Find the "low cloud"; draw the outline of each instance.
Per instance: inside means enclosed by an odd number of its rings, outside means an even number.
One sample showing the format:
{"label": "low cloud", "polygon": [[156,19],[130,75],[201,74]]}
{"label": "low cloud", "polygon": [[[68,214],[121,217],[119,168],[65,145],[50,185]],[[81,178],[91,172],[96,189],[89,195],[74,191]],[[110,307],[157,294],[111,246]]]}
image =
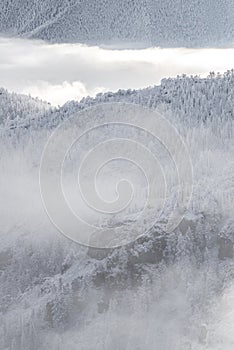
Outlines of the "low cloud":
{"label": "low cloud", "polygon": [[107,48],[91,47],[79,44],[48,44],[42,41],[37,41],[7,38],[0,38],[0,85],[12,91],[28,94],[48,101],[55,105],[62,104],[71,99],[79,100],[86,95],[93,96],[97,93],[103,91],[133,88],[141,88],[151,85],[159,84],[161,79],[169,76],[173,77],[181,73],[207,75],[211,70],[223,72],[234,67],[234,49],[186,49],[182,48],[170,49],[153,48],[143,49],[120,50]]}
{"label": "low cloud", "polygon": [[28,85],[24,87],[21,93],[26,94],[30,93],[31,96],[38,97],[43,100],[51,102],[54,105],[61,105],[70,100],[79,100],[83,97],[89,96],[95,96],[97,93],[106,91],[106,89],[101,87],[97,87],[93,89],[87,90],[84,84],[78,81],[71,82],[65,81],[60,84],[52,84],[47,81],[38,81],[33,85]]}

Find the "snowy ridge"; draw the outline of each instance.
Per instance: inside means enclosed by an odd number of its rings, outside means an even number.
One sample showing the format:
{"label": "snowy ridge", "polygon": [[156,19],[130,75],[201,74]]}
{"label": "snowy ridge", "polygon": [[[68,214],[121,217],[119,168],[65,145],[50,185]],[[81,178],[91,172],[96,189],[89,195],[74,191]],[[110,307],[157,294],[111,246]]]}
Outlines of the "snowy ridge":
{"label": "snowy ridge", "polygon": [[[62,120],[67,118],[72,114],[100,103],[122,102],[139,104],[150,108],[157,109],[177,117],[187,123],[195,125],[199,122],[210,121],[214,119],[227,120],[232,120],[234,116],[234,71],[231,70],[222,75],[211,72],[207,78],[201,78],[198,76],[191,77],[184,75],[176,78],[162,79],[161,85],[139,90],[120,90],[116,93],[110,92],[97,94],[95,98],[88,97],[84,98],[79,102],[74,101],[68,102],[60,108],[52,108],[47,104],[42,103],[34,99],[27,99],[27,97],[17,97],[17,94],[9,95],[5,93],[1,94],[0,107],[4,112],[4,108],[14,108],[13,111],[9,109],[10,120],[12,118],[12,127],[17,128],[17,126],[26,127],[32,126],[33,127],[54,127],[59,124]],[[16,118],[17,114],[16,110],[18,105],[22,106],[20,112],[24,117],[25,123],[21,122],[19,126]],[[43,121],[36,120],[34,123],[31,117],[27,121],[27,115],[33,115],[36,109]],[[24,106],[19,100],[23,98],[28,104],[36,106],[32,111],[29,109],[33,107]],[[4,95],[8,100],[4,103]],[[39,107],[43,107],[42,111]],[[3,112],[1,114],[3,120]],[[6,110],[5,115],[8,115]]]}
{"label": "snowy ridge", "polygon": [[112,0],[92,1],[78,0],[29,1],[23,0],[4,0],[1,5],[0,22],[0,33],[8,35],[17,35],[25,37],[36,38],[57,42],[78,42],[92,44],[106,44],[117,45],[121,47],[138,45],[143,46],[164,46],[168,47],[189,46],[224,46],[233,42],[234,24],[234,14],[232,1],[226,0],[186,0],[182,1],[162,0],[139,0],[129,1],[121,0],[117,2]]}

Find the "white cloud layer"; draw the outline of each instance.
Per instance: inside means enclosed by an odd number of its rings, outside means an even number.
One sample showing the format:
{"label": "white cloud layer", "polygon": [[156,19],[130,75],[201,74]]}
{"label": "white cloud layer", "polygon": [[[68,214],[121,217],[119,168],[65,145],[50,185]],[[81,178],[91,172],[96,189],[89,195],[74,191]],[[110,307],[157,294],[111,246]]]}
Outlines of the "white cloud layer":
{"label": "white cloud layer", "polygon": [[72,100],[79,100],[83,97],[89,96],[94,96],[100,92],[104,92],[107,90],[104,88],[98,87],[88,90],[82,82],[78,81],[71,82],[65,81],[60,84],[53,84],[47,81],[37,81],[31,85],[27,85],[20,91],[24,94],[29,94],[34,97],[38,97],[43,100],[51,102],[54,105],[61,105],[67,101]]}
{"label": "white cloud layer", "polygon": [[234,49],[186,49],[182,48],[170,49],[153,48],[129,50],[121,50],[96,47],[90,47],[78,44],[48,44],[44,42],[19,39],[0,38],[0,85],[12,91],[28,94],[48,101],[55,105],[62,104],[69,100],[78,100],[87,95],[94,96],[98,92],[111,90],[115,91],[121,88],[141,88],[159,83],[162,78],[170,76],[175,76],[181,73],[206,75],[212,70],[223,72],[234,67]]}

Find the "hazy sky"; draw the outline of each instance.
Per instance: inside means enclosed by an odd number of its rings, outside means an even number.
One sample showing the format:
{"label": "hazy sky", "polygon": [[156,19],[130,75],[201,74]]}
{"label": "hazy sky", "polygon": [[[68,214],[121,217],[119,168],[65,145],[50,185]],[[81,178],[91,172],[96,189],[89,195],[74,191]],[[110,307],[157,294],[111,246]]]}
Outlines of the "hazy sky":
{"label": "hazy sky", "polygon": [[121,88],[140,88],[152,85],[159,84],[162,78],[184,73],[206,75],[212,70],[223,72],[228,69],[234,68],[234,49],[164,49],[156,48],[129,50],[118,50],[96,47],[90,47],[78,44],[50,44],[40,41],[33,41],[18,39],[0,38],[0,86],[9,90],[32,95],[48,101],[55,105],[62,104],[71,99],[79,100],[83,97],[89,95],[93,96],[97,93],[103,91],[115,91]]}

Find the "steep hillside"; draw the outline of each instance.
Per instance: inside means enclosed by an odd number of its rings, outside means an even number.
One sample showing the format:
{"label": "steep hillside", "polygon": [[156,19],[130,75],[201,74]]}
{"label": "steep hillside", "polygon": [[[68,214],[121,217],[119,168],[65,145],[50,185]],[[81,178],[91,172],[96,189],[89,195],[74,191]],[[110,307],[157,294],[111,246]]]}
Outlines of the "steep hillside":
{"label": "steep hillside", "polygon": [[223,46],[233,43],[234,23],[234,5],[232,1],[226,0],[151,0],[118,1],[112,0],[92,1],[80,0],[54,0],[50,1],[5,0],[1,1],[0,21],[0,33],[7,35],[16,35],[47,40],[55,42],[78,42],[91,44],[107,44],[123,46],[128,45],[135,45],[148,46],[152,45],[172,47],[177,46]]}
{"label": "steep hillside", "polygon": [[[79,102],[69,102],[59,109],[45,111],[48,106],[38,101],[1,90],[0,105],[8,113],[11,124],[2,125],[0,141],[1,152],[0,157],[0,210],[1,214],[0,229],[1,244],[0,249],[0,348],[6,350],[89,349],[106,350],[115,349],[216,350],[233,348],[233,307],[234,246],[233,221],[234,185],[233,181],[234,163],[233,156],[234,74],[231,70],[223,76],[211,74],[206,80],[195,77],[181,77],[163,80],[160,86],[137,91],[122,91],[97,95],[95,99],[87,98]],[[42,152],[55,126],[72,114],[93,105],[120,101],[131,102],[159,109],[182,135],[190,154],[193,167],[193,195],[183,219],[173,232],[166,232],[163,219],[156,223],[149,232],[127,246],[109,250],[88,249],[71,241],[59,233],[48,219],[42,204],[38,180]],[[150,134],[140,134],[136,128],[127,133],[126,124],[119,135],[142,143],[158,156],[161,150],[155,139],[152,145]],[[116,137],[116,129],[112,124],[88,136],[83,143],[86,147],[95,148],[97,140],[102,142]],[[73,174],[77,183],[78,162],[69,163],[73,153],[69,152],[67,166],[63,171],[63,193],[68,196]],[[122,228],[134,218],[128,210],[123,210],[124,221],[117,221],[114,216],[112,224]],[[72,132],[88,127],[79,116],[71,126]],[[59,135],[58,152],[63,148],[65,126]],[[88,122],[99,122],[101,114],[95,114]],[[56,156],[48,166],[48,175],[56,164]],[[165,167],[165,176],[172,175],[172,168]],[[81,140],[77,150],[86,154],[87,149],[83,149]],[[120,174],[122,179],[127,167],[125,162]],[[39,118],[30,118],[35,111]],[[137,186],[134,194],[143,187]],[[137,197],[140,205],[143,197]],[[110,223],[102,222],[104,227]],[[151,212],[155,216],[154,206]],[[147,215],[143,226],[147,224]],[[173,199],[168,206],[173,206]]]}

